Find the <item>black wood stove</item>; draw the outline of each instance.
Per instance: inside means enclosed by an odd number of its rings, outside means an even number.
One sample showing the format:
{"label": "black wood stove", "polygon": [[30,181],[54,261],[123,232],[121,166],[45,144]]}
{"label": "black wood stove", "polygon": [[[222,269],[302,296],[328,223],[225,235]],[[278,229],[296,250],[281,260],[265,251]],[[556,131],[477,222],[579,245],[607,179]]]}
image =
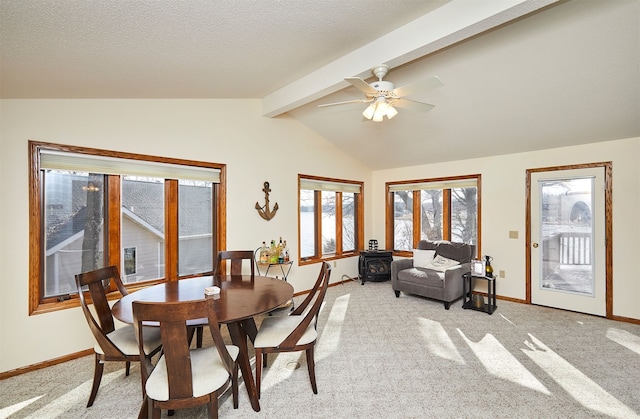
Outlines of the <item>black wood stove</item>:
{"label": "black wood stove", "polygon": [[391,262],[393,261],[392,252],[383,250],[367,251],[361,250],[359,258],[359,275],[361,280],[361,284],[364,285],[365,281],[372,281],[374,282],[390,280],[390,272]]}

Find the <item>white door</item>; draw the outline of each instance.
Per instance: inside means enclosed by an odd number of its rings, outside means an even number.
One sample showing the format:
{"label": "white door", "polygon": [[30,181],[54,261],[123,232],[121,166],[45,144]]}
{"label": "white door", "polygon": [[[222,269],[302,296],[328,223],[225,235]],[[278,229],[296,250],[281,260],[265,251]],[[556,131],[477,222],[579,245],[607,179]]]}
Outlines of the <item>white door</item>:
{"label": "white door", "polygon": [[599,167],[533,172],[531,176],[530,187],[531,200],[529,209],[531,222],[530,254],[531,266],[531,303],[602,316],[606,316],[606,252],[605,229],[605,168]]}

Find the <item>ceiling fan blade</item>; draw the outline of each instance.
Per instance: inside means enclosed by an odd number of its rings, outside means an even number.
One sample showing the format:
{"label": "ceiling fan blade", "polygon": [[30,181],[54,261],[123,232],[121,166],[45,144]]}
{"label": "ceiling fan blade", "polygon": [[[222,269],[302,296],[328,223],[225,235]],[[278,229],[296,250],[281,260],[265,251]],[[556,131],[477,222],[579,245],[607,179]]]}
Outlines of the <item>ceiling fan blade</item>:
{"label": "ceiling fan blade", "polygon": [[413,94],[418,93],[431,88],[439,87],[443,85],[442,81],[436,76],[435,76],[417,82],[396,88],[394,91],[395,94],[400,97],[409,96]]}
{"label": "ceiling fan blade", "polygon": [[404,98],[400,98],[393,101],[391,105],[419,112],[426,112],[434,108],[436,106],[434,105]]}
{"label": "ceiling fan blade", "polygon": [[353,100],[338,102],[323,104],[318,105],[318,107],[327,107],[331,106],[347,104],[356,103],[365,103],[370,102],[374,99],[359,99],[357,100]]}
{"label": "ceiling fan blade", "polygon": [[354,77],[346,77],[345,80],[346,81],[353,85],[353,86],[366,93],[370,93],[374,94],[378,92],[374,87],[370,86],[367,82],[360,78]]}

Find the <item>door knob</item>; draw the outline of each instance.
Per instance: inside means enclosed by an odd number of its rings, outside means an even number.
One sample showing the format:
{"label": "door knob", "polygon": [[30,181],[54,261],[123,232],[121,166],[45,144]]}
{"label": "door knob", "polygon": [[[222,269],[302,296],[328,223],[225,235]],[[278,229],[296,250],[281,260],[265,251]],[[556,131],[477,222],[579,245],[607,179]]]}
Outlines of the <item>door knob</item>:
{"label": "door knob", "polygon": [[539,248],[537,247],[539,246],[538,243],[533,243],[533,245],[531,245],[535,248]]}

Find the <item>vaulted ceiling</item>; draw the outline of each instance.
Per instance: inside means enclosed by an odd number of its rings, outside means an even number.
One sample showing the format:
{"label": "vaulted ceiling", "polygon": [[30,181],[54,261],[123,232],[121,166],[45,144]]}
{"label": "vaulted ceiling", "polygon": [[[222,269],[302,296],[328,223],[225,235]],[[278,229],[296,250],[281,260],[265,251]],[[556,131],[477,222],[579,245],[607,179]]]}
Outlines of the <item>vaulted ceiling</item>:
{"label": "vaulted ceiling", "polygon": [[[401,0],[194,0],[179,2],[166,0],[92,1],[0,0],[0,98],[260,98],[264,118],[294,118],[375,170],[490,155],[513,153],[640,136],[640,0]],[[400,87],[437,75],[444,84],[411,97],[436,105],[426,114],[403,108],[395,119],[378,122],[364,121],[361,114],[367,104],[358,103],[320,108],[319,104],[364,98],[363,93],[344,81],[344,77],[359,77],[374,81],[369,69],[384,62],[392,67],[385,79]]]}

